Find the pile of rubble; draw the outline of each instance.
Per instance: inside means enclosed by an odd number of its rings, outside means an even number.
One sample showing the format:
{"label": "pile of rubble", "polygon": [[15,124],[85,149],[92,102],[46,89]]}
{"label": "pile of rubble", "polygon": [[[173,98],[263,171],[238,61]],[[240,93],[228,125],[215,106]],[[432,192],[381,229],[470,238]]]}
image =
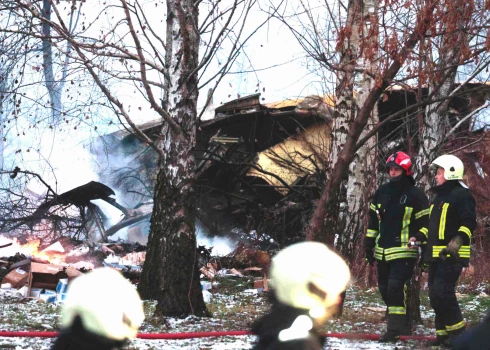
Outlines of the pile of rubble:
{"label": "pile of rubble", "polygon": [[263,292],[268,291],[269,280],[267,275],[271,260],[270,252],[249,248],[239,245],[234,251],[227,255],[222,257],[211,257],[209,249],[207,254],[202,251],[204,247],[198,247],[202,250],[198,250],[201,256],[208,256],[207,262],[203,264],[203,260],[200,259],[202,267],[200,268],[201,276],[201,284],[205,301],[208,301],[211,297],[210,291],[214,286],[218,285],[217,278],[239,278],[249,276],[253,277],[253,289],[247,289],[246,292],[257,294]]}
{"label": "pile of rubble", "polygon": [[118,243],[106,243],[89,246],[88,244],[66,239],[61,239],[43,249],[39,249],[40,242],[28,242],[23,245],[18,243],[5,245],[5,249],[0,249],[0,271],[1,285],[0,292],[14,295],[23,298],[32,298],[46,302],[52,302],[64,300],[67,287],[71,280],[80,275],[97,267],[108,266],[119,271],[134,283],[138,282],[146,252],[145,247],[138,244]]}
{"label": "pile of rubble", "polygon": [[[49,302],[62,301],[65,297],[68,284],[72,279],[82,274],[82,272],[74,268],[51,264],[38,263],[25,259],[10,266],[10,271],[2,278],[1,289],[4,292],[10,292],[21,297],[30,297],[38,299],[42,301]],[[2,266],[2,269],[6,269],[6,266]]]}
{"label": "pile of rubble", "polygon": [[[71,280],[80,275],[95,268],[105,266],[118,270],[135,285],[139,282],[143,264],[146,256],[146,247],[136,243],[88,243],[66,238],[62,238],[47,246],[35,240],[21,244],[16,241],[1,246],[0,253],[0,273],[1,285],[0,292],[13,294],[23,298],[33,298],[47,302],[63,301],[66,289]],[[209,301],[211,296],[210,291],[216,284],[216,278],[242,277],[249,276],[253,277],[254,287],[250,291],[257,293],[268,290],[267,272],[272,256],[267,252],[239,245],[232,253],[221,257],[211,257],[212,248],[208,249],[202,245],[197,248],[201,274],[201,284],[205,300]]]}

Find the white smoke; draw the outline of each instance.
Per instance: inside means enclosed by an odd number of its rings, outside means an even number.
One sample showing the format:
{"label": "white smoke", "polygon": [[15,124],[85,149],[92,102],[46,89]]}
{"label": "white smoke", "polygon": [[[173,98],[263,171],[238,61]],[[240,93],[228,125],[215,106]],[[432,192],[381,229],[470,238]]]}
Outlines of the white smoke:
{"label": "white smoke", "polygon": [[211,254],[214,256],[223,256],[228,254],[234,250],[237,244],[230,239],[225,237],[216,236],[212,236],[211,234],[197,218],[196,220],[196,234],[197,244],[204,246],[207,248],[213,247]]}

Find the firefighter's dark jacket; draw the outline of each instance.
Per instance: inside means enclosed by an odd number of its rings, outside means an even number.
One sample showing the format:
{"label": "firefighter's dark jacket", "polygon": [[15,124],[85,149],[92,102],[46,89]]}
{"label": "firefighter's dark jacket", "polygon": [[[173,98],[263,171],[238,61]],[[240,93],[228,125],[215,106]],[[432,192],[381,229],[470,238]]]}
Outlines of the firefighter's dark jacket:
{"label": "firefighter's dark jacket", "polygon": [[52,350],[110,350],[121,349],[125,344],[125,342],[111,339],[101,336],[86,330],[81,319],[78,315],[74,320],[73,324],[68,328],[63,330],[55,341],[51,349]]}
{"label": "firefighter's dark jacket", "polygon": [[315,330],[311,330],[303,336],[293,339],[280,341],[280,333],[291,328],[295,320],[300,316],[309,315],[309,310],[294,308],[279,302],[272,294],[270,297],[272,306],[270,312],[255,322],[252,328],[252,332],[258,336],[258,341],[251,350],[323,350],[325,338],[319,335]]}
{"label": "firefighter's dark jacket", "polygon": [[373,201],[370,206],[368,231],[366,237],[371,238],[376,240],[375,254],[375,259],[388,261],[403,258],[412,258],[416,259],[418,256],[418,249],[410,249],[407,245],[410,237],[414,237],[420,230],[427,226],[429,210],[429,203],[427,198],[421,190],[415,187],[413,178],[403,174],[400,179],[393,180],[386,184],[380,186],[376,192]]}
{"label": "firefighter's dark jacket", "polygon": [[430,206],[429,213],[429,222],[427,228],[420,230],[425,236],[417,235],[418,240],[426,240],[427,244],[423,261],[432,262],[439,260],[439,254],[457,234],[463,239],[463,244],[459,251],[460,256],[459,260],[464,266],[468,266],[470,255],[470,250],[471,238],[476,226],[476,221],[475,200],[470,191],[456,180],[450,180],[441,185],[432,188],[432,192],[436,195]]}

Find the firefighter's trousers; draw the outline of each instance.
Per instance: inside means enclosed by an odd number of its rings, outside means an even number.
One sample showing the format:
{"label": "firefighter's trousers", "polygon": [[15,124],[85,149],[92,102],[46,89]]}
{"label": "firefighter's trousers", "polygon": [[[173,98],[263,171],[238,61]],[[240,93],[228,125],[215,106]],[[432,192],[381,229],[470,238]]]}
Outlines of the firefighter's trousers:
{"label": "firefighter's trousers", "polygon": [[456,284],[462,271],[463,266],[460,262],[447,260],[445,262],[442,260],[429,264],[429,273],[428,282],[430,303],[435,312],[435,326],[437,335],[448,335],[460,333],[464,330],[465,326],[459,305],[456,297],[455,290]]}
{"label": "firefighter's trousers", "polygon": [[410,312],[407,308],[405,288],[412,276],[416,259],[395,259],[390,261],[377,261],[378,283],[378,287],[383,300],[388,308],[387,322],[388,324],[388,331],[393,331],[399,333],[411,332]]}

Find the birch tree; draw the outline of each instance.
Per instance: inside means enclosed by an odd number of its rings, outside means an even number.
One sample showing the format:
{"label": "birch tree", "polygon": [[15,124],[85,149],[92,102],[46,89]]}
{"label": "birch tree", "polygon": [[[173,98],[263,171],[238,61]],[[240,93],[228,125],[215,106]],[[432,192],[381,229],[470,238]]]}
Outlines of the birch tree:
{"label": "birch tree", "polygon": [[[327,4],[322,8],[324,15],[319,17],[318,2],[302,0],[300,9],[296,9],[293,15],[278,17],[290,29],[304,49],[307,55],[308,63],[317,71],[322,83],[323,94],[329,94],[334,89],[335,105],[331,137],[330,153],[324,155],[328,165],[326,174],[329,179],[332,174],[331,169],[340,159],[342,150],[349,137],[349,132],[355,121],[358,113],[368,96],[369,91],[374,88],[377,68],[378,34],[378,1],[350,1],[345,5],[338,2],[339,10]],[[335,209],[338,220],[333,223],[336,227],[331,227],[331,231],[336,233],[330,242],[335,245],[349,260],[355,252],[355,243],[363,232],[365,207],[374,184],[376,164],[375,149],[376,139],[372,138],[356,152],[354,162],[345,170],[335,195]],[[363,135],[369,132],[377,123],[378,118],[375,104],[368,116],[369,122],[362,132]],[[299,18],[296,26],[291,22],[291,18]],[[330,79],[335,80],[333,84],[328,83]],[[342,201],[347,205],[341,209]]]}
{"label": "birch tree", "polygon": [[8,81],[7,77],[8,73],[8,69],[3,64],[0,70],[0,78],[1,76],[0,84],[0,170],[3,170],[4,166],[4,154],[5,150],[4,137],[4,129],[3,125],[4,115],[4,106],[5,94],[7,90]]}
{"label": "birch tree", "polygon": [[[316,62],[321,70],[332,72],[335,80],[335,108],[331,139],[331,151],[328,156],[329,164],[327,171],[327,188],[333,180],[336,184],[330,194],[332,209],[330,214],[332,221],[325,222],[326,211],[314,216],[306,233],[309,239],[316,239],[336,245],[350,261],[354,256],[356,243],[364,233],[366,206],[375,185],[375,176],[377,167],[376,146],[377,142],[375,137],[380,127],[378,122],[377,101],[386,88],[392,84],[397,73],[408,58],[413,47],[417,44],[418,34],[413,32],[420,29],[411,26],[412,38],[407,35],[409,29],[405,29],[406,47],[388,47],[389,55],[383,50],[390,42],[391,38],[388,32],[395,36],[395,29],[388,30],[379,38],[378,33],[381,27],[380,18],[391,9],[390,4],[384,4],[382,13],[378,11],[378,1],[350,1],[346,4],[338,3],[339,10],[326,5],[324,9],[328,24],[326,28],[319,25],[312,1],[302,1],[302,9],[307,15],[308,20],[300,24],[301,30],[289,25],[312,61]],[[425,26],[430,19],[420,19],[419,24]],[[321,197],[317,211],[322,206],[326,197]],[[340,206],[345,200],[346,206],[341,210]],[[377,57],[380,50],[384,56]],[[405,56],[400,58],[399,53]]]}
{"label": "birch tree", "polygon": [[[356,117],[357,113],[362,107],[366,100],[368,92],[374,87],[375,63],[377,57],[378,37],[378,23],[377,19],[378,9],[378,0],[370,1],[349,1],[346,26],[350,28],[350,36],[346,35],[342,44],[340,54],[341,60],[338,72],[335,106],[336,113],[332,133],[332,146],[330,154],[330,164],[334,164],[338,161],[340,153],[347,140],[348,131]],[[343,219],[341,225],[336,229],[337,235],[336,247],[347,257],[351,257],[354,253],[354,243],[364,231],[363,223],[368,201],[373,189],[377,165],[376,156],[376,138],[372,137],[360,147],[350,164],[345,187],[347,205],[342,213]],[[361,136],[372,130],[374,126],[378,122],[377,107],[375,104],[365,128],[362,132]]]}

